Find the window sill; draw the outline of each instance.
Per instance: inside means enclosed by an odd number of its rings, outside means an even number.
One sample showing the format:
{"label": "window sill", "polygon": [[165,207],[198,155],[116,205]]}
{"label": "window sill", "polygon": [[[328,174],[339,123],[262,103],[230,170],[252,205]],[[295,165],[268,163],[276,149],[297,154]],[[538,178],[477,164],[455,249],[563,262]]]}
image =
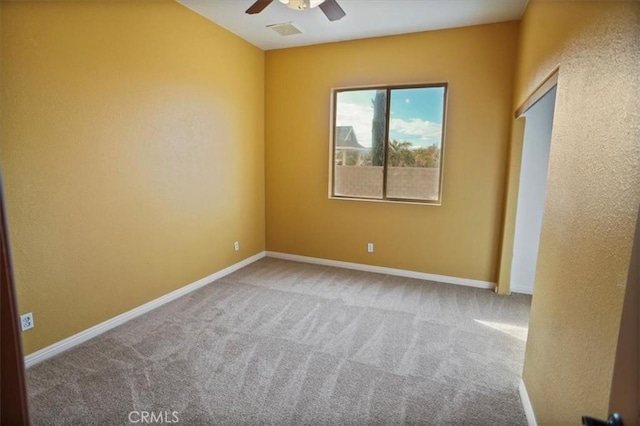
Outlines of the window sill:
{"label": "window sill", "polygon": [[368,198],[343,197],[341,196],[331,196],[327,197],[331,200],[350,201],[367,202],[389,204],[419,205],[422,206],[436,206],[438,207],[442,205],[442,201],[426,201],[418,200],[414,201],[404,200],[388,200]]}

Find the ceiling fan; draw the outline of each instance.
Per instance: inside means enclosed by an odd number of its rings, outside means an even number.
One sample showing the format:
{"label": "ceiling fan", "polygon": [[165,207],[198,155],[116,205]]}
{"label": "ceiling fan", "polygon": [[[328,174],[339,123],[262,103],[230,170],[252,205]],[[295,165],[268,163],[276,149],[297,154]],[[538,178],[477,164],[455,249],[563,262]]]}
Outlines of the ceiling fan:
{"label": "ceiling fan", "polygon": [[[295,10],[304,10],[318,6],[321,7],[320,8],[330,21],[335,21],[343,18],[346,14],[342,8],[339,5],[336,0],[278,0],[288,7]],[[270,4],[271,4],[273,0],[258,0],[244,12],[248,14],[257,14],[261,12]]]}

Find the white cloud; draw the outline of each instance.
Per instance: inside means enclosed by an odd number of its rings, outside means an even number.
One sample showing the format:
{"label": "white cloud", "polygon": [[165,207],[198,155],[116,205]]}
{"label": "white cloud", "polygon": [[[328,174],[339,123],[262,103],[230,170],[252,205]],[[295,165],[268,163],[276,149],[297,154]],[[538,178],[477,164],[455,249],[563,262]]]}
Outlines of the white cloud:
{"label": "white cloud", "polygon": [[[399,118],[390,118],[390,129],[391,137],[396,139],[403,140],[403,138],[417,145],[423,145],[429,141],[435,142],[441,140],[442,129],[442,125],[434,122],[413,118],[407,120]],[[358,142],[365,147],[371,147],[371,125],[373,117],[373,108],[369,105],[345,102],[338,102],[337,108],[338,114],[336,118],[336,126],[353,126]]]}
{"label": "white cloud", "polygon": [[371,106],[353,103],[348,103],[338,102],[337,109],[338,113],[336,119],[336,126],[353,126],[358,142],[365,147],[371,147],[371,127],[373,116],[373,109]]}
{"label": "white cloud", "polygon": [[394,133],[398,133],[400,138],[404,135],[411,139],[415,139],[417,137],[424,140],[439,139],[441,138],[442,128],[441,124],[415,118],[407,120],[396,118],[392,118],[390,121],[390,131]]}

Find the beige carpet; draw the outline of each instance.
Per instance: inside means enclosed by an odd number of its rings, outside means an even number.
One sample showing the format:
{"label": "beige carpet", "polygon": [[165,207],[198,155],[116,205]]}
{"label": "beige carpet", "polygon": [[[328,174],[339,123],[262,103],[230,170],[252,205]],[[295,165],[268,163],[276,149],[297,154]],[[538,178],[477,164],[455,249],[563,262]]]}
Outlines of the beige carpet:
{"label": "beige carpet", "polygon": [[530,304],[530,296],[499,297],[491,291],[266,258],[27,371],[33,424],[85,424],[110,425],[139,423],[143,411],[180,424],[340,424],[527,425],[517,391],[521,373]]}

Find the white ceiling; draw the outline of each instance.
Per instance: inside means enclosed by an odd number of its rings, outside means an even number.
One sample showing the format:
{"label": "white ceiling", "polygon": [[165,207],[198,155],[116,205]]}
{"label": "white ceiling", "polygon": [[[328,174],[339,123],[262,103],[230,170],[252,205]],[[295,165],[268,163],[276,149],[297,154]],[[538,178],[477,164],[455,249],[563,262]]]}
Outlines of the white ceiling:
{"label": "white ceiling", "polygon": [[[291,10],[277,0],[275,0],[259,14],[249,15],[244,13],[254,2],[254,0],[176,0],[182,4],[260,48],[266,50],[347,40],[416,32],[516,20],[521,18],[528,0],[337,0],[346,13],[345,17],[338,21],[330,22],[319,8],[301,11]],[[291,22],[301,30],[302,34],[282,36],[265,27],[266,25]]]}

